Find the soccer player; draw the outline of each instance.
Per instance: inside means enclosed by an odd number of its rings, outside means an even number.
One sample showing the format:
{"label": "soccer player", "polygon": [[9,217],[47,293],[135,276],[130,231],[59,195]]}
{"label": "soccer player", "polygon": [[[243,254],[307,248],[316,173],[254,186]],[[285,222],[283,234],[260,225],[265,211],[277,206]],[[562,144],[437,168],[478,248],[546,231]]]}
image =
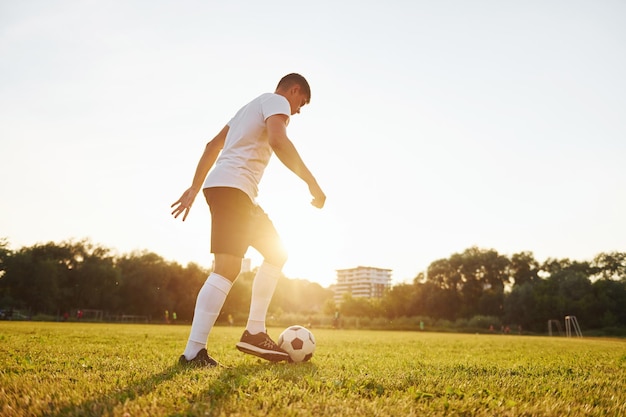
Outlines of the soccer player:
{"label": "soccer player", "polygon": [[264,93],[241,108],[228,123],[206,146],[197,166],[192,184],[172,206],[175,219],[180,215],[185,220],[198,193],[202,189],[211,212],[211,251],[214,255],[214,269],[198,293],[188,343],[178,363],[205,366],[217,366],[218,362],[209,356],[206,349],[207,339],[233,283],[239,274],[243,257],[251,245],[265,258],[257,272],[253,282],[249,316],[245,331],[236,346],[240,351],[274,362],[288,359],[288,355],[267,334],[265,323],[268,308],[287,255],[277,231],[267,215],[255,202],[259,183],[272,154],[276,154],[280,161],[308,185],[313,207],[322,208],[327,198],[285,132],[291,115],[298,114],[303,106],[309,103],[311,98],[310,86],[303,76],[292,72],[280,80],[274,93]]}

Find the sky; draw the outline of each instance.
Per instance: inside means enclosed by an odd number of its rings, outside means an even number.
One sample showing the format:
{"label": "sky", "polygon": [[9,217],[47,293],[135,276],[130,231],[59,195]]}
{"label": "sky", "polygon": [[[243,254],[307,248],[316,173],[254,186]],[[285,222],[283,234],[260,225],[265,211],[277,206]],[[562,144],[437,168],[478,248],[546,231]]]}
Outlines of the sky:
{"label": "sky", "polygon": [[[14,249],[39,243],[88,239],[119,254],[148,250],[172,261],[210,266],[210,213],[200,194],[186,222],[172,219],[170,206],[189,185],[204,146],[244,104],[262,93],[272,92],[281,76],[294,71],[305,75],[312,87],[312,102],[290,120],[288,135],[328,196],[323,210],[312,208],[306,185],[273,158],[261,183],[258,201],[272,219],[290,251],[284,275],[330,285],[336,280],[336,270],[364,265],[392,269],[393,283],[410,282],[432,262],[474,246],[507,255],[530,250],[540,262],[548,258],[590,260],[601,252],[626,251],[626,19],[625,1],[364,1],[147,1],[0,1],[0,235]],[[262,259],[252,248],[247,255],[257,267]]]}

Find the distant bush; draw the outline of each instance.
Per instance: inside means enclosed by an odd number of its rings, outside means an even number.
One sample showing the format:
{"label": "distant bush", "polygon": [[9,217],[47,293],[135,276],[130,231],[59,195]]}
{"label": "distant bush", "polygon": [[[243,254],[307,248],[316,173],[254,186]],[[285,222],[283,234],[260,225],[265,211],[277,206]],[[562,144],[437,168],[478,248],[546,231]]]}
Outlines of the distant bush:
{"label": "distant bush", "polygon": [[471,318],[468,322],[468,327],[475,329],[481,329],[488,330],[492,325],[494,329],[499,329],[501,326],[501,319],[497,317],[493,316],[488,316],[478,315]]}
{"label": "distant bush", "polygon": [[460,318],[462,319],[457,319],[454,323],[454,327],[460,329],[464,329],[468,327],[469,320],[464,318]]}

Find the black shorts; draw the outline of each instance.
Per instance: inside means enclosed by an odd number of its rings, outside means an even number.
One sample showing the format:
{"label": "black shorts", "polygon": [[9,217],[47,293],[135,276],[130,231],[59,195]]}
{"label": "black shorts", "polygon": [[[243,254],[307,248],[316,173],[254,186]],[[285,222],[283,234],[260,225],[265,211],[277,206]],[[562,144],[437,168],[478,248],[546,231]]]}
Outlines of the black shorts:
{"label": "black shorts", "polygon": [[203,190],[207,202],[211,212],[211,252],[215,254],[228,254],[243,258],[251,245],[265,258],[276,259],[286,256],[282,242],[273,224],[265,212],[251,201],[247,194],[238,189],[229,187],[211,187]]}

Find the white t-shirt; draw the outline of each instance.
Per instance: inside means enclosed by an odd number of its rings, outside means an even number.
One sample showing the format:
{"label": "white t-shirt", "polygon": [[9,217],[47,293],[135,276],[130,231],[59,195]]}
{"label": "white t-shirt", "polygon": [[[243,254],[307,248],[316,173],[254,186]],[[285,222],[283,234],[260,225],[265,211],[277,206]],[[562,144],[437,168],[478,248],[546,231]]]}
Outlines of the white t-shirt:
{"label": "white t-shirt", "polygon": [[268,142],[267,132],[265,122],[268,117],[278,114],[284,114],[290,117],[290,105],[287,99],[280,95],[272,93],[266,93],[256,98],[240,109],[228,123],[229,129],[223,148],[213,168],[205,180],[204,188],[217,187],[230,187],[239,189],[246,193],[254,203],[258,192],[258,186],[264,171],[273,153],[272,149]]}

